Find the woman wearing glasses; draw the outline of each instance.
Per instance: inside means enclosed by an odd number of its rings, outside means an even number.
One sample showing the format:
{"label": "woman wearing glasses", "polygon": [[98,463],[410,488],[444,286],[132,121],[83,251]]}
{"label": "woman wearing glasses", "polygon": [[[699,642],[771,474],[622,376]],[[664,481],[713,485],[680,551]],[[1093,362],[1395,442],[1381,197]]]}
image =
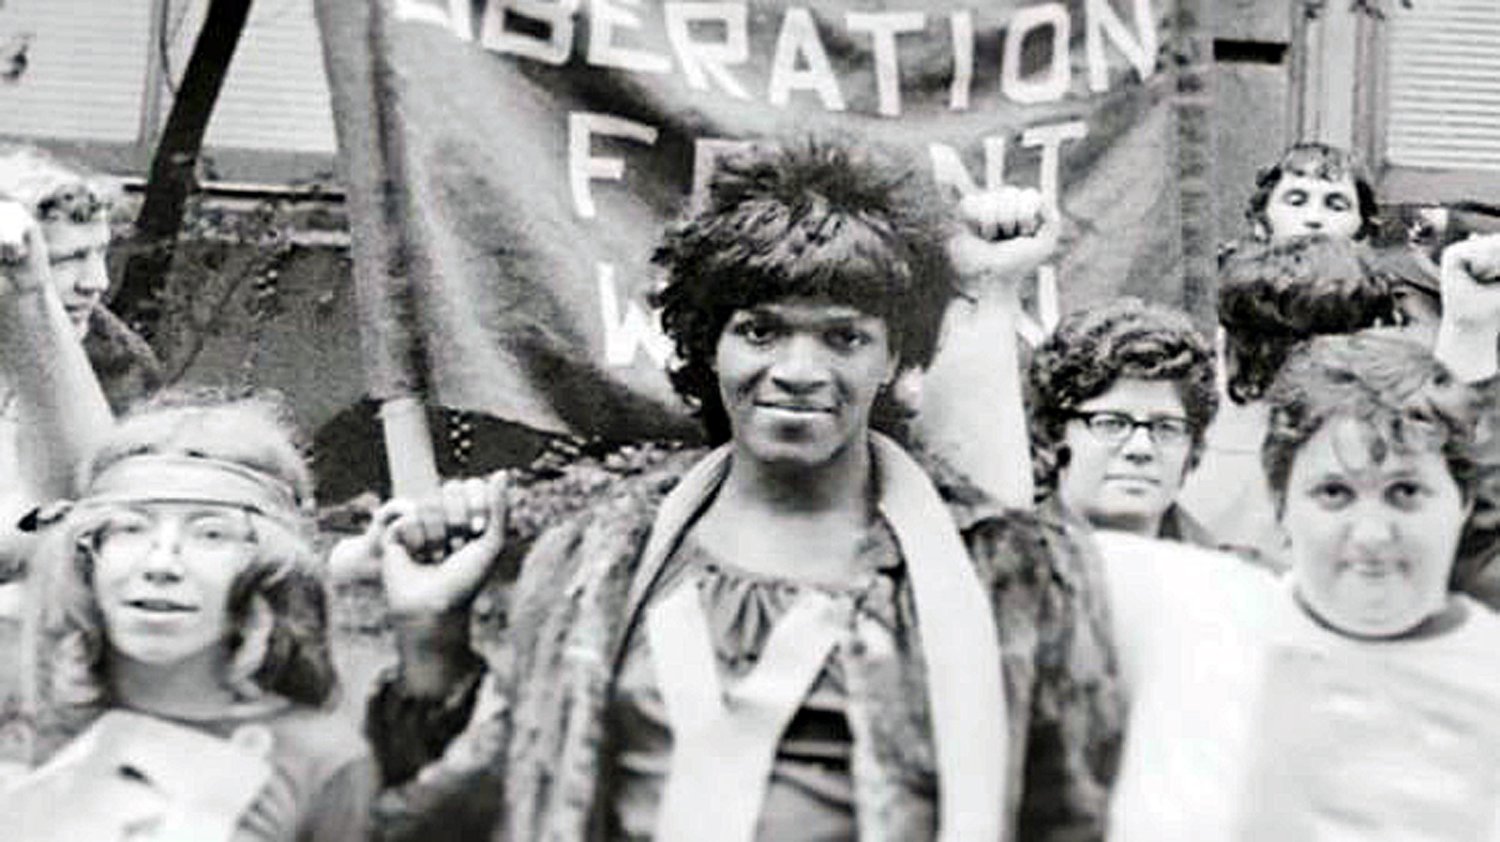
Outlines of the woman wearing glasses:
{"label": "woman wearing glasses", "polygon": [[25,842],[87,839],[297,840],[301,842],[364,841],[377,778],[374,761],[355,724],[333,709],[339,687],[331,656],[322,565],[313,540],[311,478],[285,408],[274,396],[202,389],[160,395],[121,420],[80,468],[81,496],[54,522],[62,507],[51,507],[33,571],[37,758],[48,761],[0,795],[0,811],[11,818],[5,838]]}
{"label": "woman wearing glasses", "polygon": [[1043,497],[1043,507],[1066,517],[1082,517],[1094,526],[1212,546],[1217,542],[1174,504],[1187,472],[1194,466],[1218,404],[1213,355],[1209,343],[1180,312],[1128,298],[1070,315],[1038,350],[1029,367],[1027,399],[1037,485]]}

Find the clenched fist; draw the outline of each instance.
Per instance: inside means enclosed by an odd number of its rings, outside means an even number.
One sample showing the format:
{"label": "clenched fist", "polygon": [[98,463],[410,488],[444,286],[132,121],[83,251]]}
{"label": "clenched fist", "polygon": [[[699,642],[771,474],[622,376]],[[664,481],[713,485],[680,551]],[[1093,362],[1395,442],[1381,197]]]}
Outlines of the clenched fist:
{"label": "clenched fist", "polygon": [[1449,246],[1443,252],[1441,262],[1441,292],[1444,320],[1469,327],[1482,326],[1500,329],[1500,233],[1468,238]]}
{"label": "clenched fist", "polygon": [[971,289],[991,279],[1001,279],[1012,283],[1035,269],[1051,256],[1058,243],[1059,225],[1054,212],[1036,189],[1008,187],[973,193],[964,197],[958,205],[959,231],[949,241],[949,252],[955,268]]}
{"label": "clenched fist", "polygon": [[473,478],[446,482],[436,494],[421,500],[391,500],[377,513],[371,528],[381,563],[382,578],[390,610],[396,616],[431,616],[466,608],[486,579],[503,546],[507,510],[506,501],[507,480],[503,472],[486,479]]}
{"label": "clenched fist", "polygon": [[0,296],[45,289],[50,283],[50,267],[45,243],[39,225],[28,211],[19,203],[0,199]]}

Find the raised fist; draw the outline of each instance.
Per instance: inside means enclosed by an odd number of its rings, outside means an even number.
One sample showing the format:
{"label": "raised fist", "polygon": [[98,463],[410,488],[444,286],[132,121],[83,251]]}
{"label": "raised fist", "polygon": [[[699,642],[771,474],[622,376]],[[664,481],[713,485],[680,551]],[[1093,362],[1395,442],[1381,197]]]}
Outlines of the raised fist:
{"label": "raised fist", "polygon": [[1444,250],[1441,260],[1441,291],[1444,320],[1455,324],[1500,328],[1500,233],[1469,238],[1451,245]]}
{"label": "raised fist", "polygon": [[958,205],[959,231],[950,241],[949,249],[955,268],[969,285],[987,278],[1000,277],[1015,280],[1035,269],[1052,255],[1058,242],[1058,222],[1053,211],[1037,189],[1008,187],[973,193],[964,197]]}
{"label": "raised fist", "polygon": [[436,615],[468,607],[502,550],[506,521],[506,477],[502,471],[487,479],[473,478],[446,482],[433,496],[419,500],[391,500],[377,512],[372,526],[388,603],[393,614],[400,616]]}
{"label": "raised fist", "polygon": [[38,224],[24,206],[12,201],[0,200],[0,295],[44,289],[49,284],[50,270],[45,243]]}

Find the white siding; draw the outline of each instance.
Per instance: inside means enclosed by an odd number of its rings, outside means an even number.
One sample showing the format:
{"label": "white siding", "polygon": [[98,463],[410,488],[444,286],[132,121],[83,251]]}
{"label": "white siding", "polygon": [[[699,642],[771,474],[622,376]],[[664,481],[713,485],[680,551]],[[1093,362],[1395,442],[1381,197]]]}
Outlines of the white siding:
{"label": "white siding", "polygon": [[1418,0],[1413,10],[1392,10],[1387,57],[1388,103],[1385,158],[1391,165],[1500,172],[1500,0]]}
{"label": "white siding", "polygon": [[0,83],[0,113],[4,113],[3,134],[29,137],[127,142],[137,138],[147,69],[151,0],[5,0],[0,7],[0,45],[27,34],[31,37],[28,68],[17,83]]}
{"label": "white siding", "polygon": [[[168,0],[166,38],[153,35],[152,0],[0,0],[0,73],[6,69],[4,46],[23,36],[30,39],[27,70],[16,83],[0,82],[0,135],[83,142],[132,143],[140,138],[151,48],[164,41],[169,71],[178,77],[186,67],[209,0]],[[205,141],[208,147],[277,152],[332,154],[336,151],[331,109],[311,0],[255,0]],[[171,105],[171,92],[164,86],[159,120],[164,120]]]}
{"label": "white siding", "polygon": [[207,146],[333,154],[336,149],[331,107],[312,0],[257,0],[252,6],[248,25],[236,52],[226,84],[211,123],[206,141]]}

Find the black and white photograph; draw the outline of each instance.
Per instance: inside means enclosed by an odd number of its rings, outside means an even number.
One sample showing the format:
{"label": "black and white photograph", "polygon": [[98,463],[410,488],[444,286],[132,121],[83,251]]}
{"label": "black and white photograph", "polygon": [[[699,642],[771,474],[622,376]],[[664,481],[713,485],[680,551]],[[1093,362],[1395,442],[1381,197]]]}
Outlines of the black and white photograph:
{"label": "black and white photograph", "polygon": [[0,491],[0,841],[60,842],[1500,842],[1500,0],[0,0]]}

